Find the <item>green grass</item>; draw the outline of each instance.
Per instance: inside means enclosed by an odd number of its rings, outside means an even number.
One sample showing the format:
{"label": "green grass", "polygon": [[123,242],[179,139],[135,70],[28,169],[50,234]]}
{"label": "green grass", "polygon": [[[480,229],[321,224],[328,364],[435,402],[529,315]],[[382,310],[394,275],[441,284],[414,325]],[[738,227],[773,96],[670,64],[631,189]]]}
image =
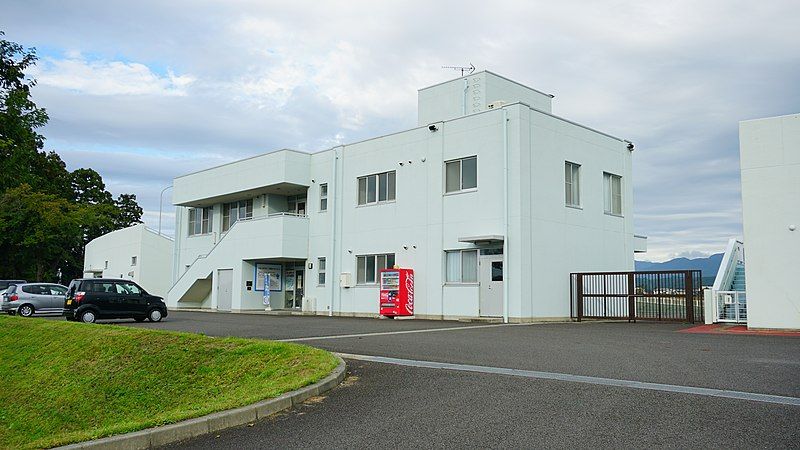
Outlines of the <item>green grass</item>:
{"label": "green grass", "polygon": [[143,429],[246,405],[302,387],[322,379],[336,367],[337,360],[328,352],[296,344],[237,338],[213,338],[200,335],[116,326],[0,316],[0,448],[49,447]]}

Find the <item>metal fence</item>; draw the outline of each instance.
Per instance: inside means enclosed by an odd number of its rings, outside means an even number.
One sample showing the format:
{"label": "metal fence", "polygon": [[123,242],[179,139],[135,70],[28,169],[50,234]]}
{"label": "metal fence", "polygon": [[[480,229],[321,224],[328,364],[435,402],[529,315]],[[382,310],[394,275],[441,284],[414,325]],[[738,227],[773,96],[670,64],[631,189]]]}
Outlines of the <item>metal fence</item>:
{"label": "metal fence", "polygon": [[575,273],[570,274],[571,288],[571,317],[579,321],[583,319],[610,319],[634,321],[640,320],[702,322],[704,318],[702,284],[702,273],[698,270],[676,271],[597,272]]}
{"label": "metal fence", "polygon": [[716,322],[747,323],[747,317],[746,292],[742,291],[714,291],[716,305]]}

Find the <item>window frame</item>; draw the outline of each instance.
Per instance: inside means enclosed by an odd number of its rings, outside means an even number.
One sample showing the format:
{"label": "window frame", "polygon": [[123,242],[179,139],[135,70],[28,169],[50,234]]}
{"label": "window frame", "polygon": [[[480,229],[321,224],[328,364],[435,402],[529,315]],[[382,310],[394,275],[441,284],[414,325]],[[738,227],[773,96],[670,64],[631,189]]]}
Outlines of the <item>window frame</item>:
{"label": "window frame", "polygon": [[[396,253],[379,253],[377,254],[366,254],[356,255],[356,286],[376,286],[379,282],[379,273],[382,268],[392,268],[396,263]],[[374,278],[371,282],[367,278],[367,262],[371,259],[372,261],[372,274]],[[364,262],[364,278],[362,282],[361,278],[361,265],[362,257]],[[384,267],[379,267],[378,263],[381,259],[382,257],[384,262]],[[389,264],[390,260],[392,264]]]}
{"label": "window frame", "polygon": [[138,262],[138,256],[134,256],[136,255],[132,256],[131,257],[131,266],[136,266]]}
{"label": "window frame", "polygon": [[[230,230],[237,221],[250,220],[253,218],[254,203],[252,198],[225,203],[222,204],[222,232],[224,233]],[[236,216],[235,220],[231,221],[233,208],[234,203],[236,206]],[[241,210],[244,209],[244,217],[241,217]],[[226,218],[227,220],[227,229],[226,226]]]}
{"label": "window frame", "polygon": [[321,183],[319,186],[319,190],[320,194],[319,199],[319,212],[326,212],[328,207],[328,183]]}
{"label": "window frame", "polygon": [[[444,181],[444,195],[450,195],[469,192],[474,192],[478,190],[478,168],[477,155],[462,157],[444,161],[443,167],[444,173],[443,179]],[[463,172],[464,161],[475,159],[475,187],[464,187],[464,170]],[[453,164],[458,162],[458,184],[459,188],[455,190],[448,190],[448,173],[447,168],[449,164]]]}
{"label": "window frame", "polygon": [[[388,171],[370,174],[357,177],[356,182],[356,205],[359,207],[390,203],[396,202],[397,183],[396,170]],[[364,184],[363,199],[362,204],[362,179]],[[380,200],[383,194],[384,199]],[[382,178],[386,182],[382,183]]]}
{"label": "window frame", "polygon": [[317,257],[317,274],[318,272],[317,285],[320,286],[326,286],[327,268],[327,264],[326,257]]}
{"label": "window frame", "polygon": [[[444,278],[447,285],[478,285],[480,272],[479,266],[480,262],[480,253],[478,248],[468,248],[466,249],[459,249],[445,250],[445,274]],[[463,253],[469,253],[475,253],[475,266],[474,281],[464,281],[464,274]],[[453,280],[449,279],[448,264],[448,257],[451,255],[458,254],[458,280]]]}
{"label": "window frame", "polygon": [[[623,190],[623,181],[622,176],[607,172],[603,172],[603,187],[604,209],[604,214],[619,217],[624,217]],[[618,193],[614,194],[614,181],[617,181]],[[616,199],[618,202],[618,210],[614,209]]]}
{"label": "window frame", "polygon": [[[570,161],[565,161],[565,206],[580,209],[582,209],[581,202],[581,165]],[[568,170],[570,175],[568,180],[567,178],[567,174]]]}
{"label": "window frame", "polygon": [[[195,207],[189,208],[188,219],[188,236],[198,236],[210,234],[213,230],[213,206],[209,207]],[[198,213],[200,216],[198,219]]]}

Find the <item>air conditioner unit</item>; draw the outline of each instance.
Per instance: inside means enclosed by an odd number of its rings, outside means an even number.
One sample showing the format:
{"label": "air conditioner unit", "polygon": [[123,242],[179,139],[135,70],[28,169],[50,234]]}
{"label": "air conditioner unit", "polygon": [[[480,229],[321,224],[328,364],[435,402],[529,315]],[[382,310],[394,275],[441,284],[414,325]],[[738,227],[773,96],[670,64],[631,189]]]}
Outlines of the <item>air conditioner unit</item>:
{"label": "air conditioner unit", "polygon": [[495,101],[487,104],[487,109],[495,109],[500,108],[503,106],[507,104],[507,102],[501,100],[497,100]]}

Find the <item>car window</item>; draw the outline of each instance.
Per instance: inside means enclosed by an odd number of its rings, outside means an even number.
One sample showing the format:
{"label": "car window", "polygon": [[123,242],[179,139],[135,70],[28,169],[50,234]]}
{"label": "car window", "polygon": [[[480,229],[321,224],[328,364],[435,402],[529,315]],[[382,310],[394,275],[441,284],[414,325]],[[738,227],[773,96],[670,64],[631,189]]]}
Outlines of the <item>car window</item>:
{"label": "car window", "polygon": [[142,292],[136,285],[132,283],[119,282],[115,284],[117,285],[117,291],[119,294],[132,295],[138,295]]}
{"label": "car window", "polygon": [[49,289],[44,286],[40,285],[23,285],[21,288],[22,292],[35,295],[50,295]]}
{"label": "car window", "polygon": [[8,287],[6,291],[6,294],[10,294],[8,295],[15,293],[17,289],[17,287],[16,285],[12,285]]}
{"label": "car window", "polygon": [[116,293],[115,283],[111,282],[101,282],[95,281],[91,283],[91,292],[102,293]]}
{"label": "car window", "polygon": [[66,294],[66,288],[65,288],[61,286],[51,285],[50,287],[49,285],[50,295],[56,295],[60,296]]}

